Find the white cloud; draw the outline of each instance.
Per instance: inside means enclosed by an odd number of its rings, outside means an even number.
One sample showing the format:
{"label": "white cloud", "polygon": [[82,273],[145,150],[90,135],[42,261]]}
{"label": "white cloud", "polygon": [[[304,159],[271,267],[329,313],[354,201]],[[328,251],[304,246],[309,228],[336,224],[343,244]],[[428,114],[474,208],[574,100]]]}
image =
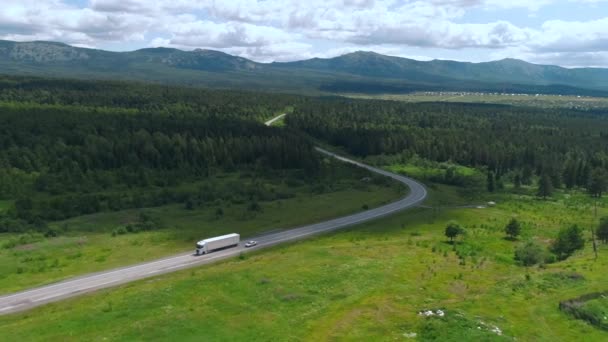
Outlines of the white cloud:
{"label": "white cloud", "polygon": [[532,62],[540,64],[549,64],[551,65],[558,64],[565,67],[601,67],[605,68],[608,67],[608,52],[605,51],[601,52],[560,52],[556,53],[534,54],[527,57]]}
{"label": "white cloud", "polygon": [[[398,55],[411,56],[411,48],[417,48],[415,56],[440,58],[459,54],[453,51],[478,51],[470,55],[472,59],[478,60],[502,54],[533,60],[563,60],[565,65],[580,57],[580,62],[601,63],[608,49],[608,17],[589,21],[567,21],[565,17],[557,17],[532,27],[515,25],[507,9],[515,9],[519,12],[534,14],[549,6],[575,7],[580,5],[604,7],[608,0],[572,0],[568,2],[553,0],[427,0],[197,0],[91,0],[83,6],[70,5],[66,0],[3,0],[3,9],[0,13],[0,38],[25,41],[38,39],[55,40],[82,46],[100,47],[116,45],[123,46],[169,46],[187,49],[202,48],[216,49],[261,61],[302,59],[314,56],[327,56],[336,51],[371,50]],[[498,20],[466,22],[469,10],[478,13],[492,13],[488,17],[496,18],[503,10],[506,16]]]}
{"label": "white cloud", "polygon": [[608,51],[608,17],[602,19],[585,22],[554,20],[548,21],[543,24],[539,35],[535,41],[530,45],[537,50],[545,52],[589,52]]}
{"label": "white cloud", "polygon": [[209,21],[197,21],[175,25],[171,27],[171,32],[173,36],[170,40],[171,45],[175,45],[197,47],[202,46],[219,48],[238,47],[257,47],[270,45],[285,42],[290,40],[291,36],[282,30],[273,27],[252,25],[247,23],[230,22],[226,23],[216,23]]}
{"label": "white cloud", "polygon": [[3,11],[0,15],[0,34],[4,34],[4,39],[27,40],[58,40],[74,44],[84,44],[92,46],[101,41],[142,40],[144,33],[141,28],[145,28],[151,26],[151,20],[136,14],[126,13],[101,13],[88,8],[78,8],[57,0],[22,1],[6,0],[3,4]]}
{"label": "white cloud", "polygon": [[311,52],[311,44],[292,42],[283,42],[271,45],[248,47],[240,47],[223,49],[224,52],[263,62],[271,62],[275,61],[279,62],[299,60],[315,57]]}

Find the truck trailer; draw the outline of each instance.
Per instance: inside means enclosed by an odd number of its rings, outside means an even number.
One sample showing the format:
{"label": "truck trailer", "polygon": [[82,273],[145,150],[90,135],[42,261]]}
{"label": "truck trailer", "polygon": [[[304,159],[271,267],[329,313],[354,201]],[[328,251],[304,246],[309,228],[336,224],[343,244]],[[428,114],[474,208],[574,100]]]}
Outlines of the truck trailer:
{"label": "truck trailer", "polygon": [[238,245],[240,240],[240,235],[235,233],[220,236],[206,239],[197,242],[196,247],[196,255],[201,255],[206,254],[215,250],[231,247],[234,247]]}

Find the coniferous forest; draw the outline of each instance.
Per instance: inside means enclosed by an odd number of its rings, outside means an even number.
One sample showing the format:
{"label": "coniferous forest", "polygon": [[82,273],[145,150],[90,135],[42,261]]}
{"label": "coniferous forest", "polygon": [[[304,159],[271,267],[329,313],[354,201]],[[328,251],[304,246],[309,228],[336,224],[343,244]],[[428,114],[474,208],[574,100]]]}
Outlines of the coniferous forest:
{"label": "coniferous forest", "polygon": [[[543,183],[549,188],[583,188],[598,196],[605,190],[606,170],[608,166],[608,117],[605,109],[579,110],[554,108],[549,109],[480,104],[436,103],[413,103],[335,98],[312,98],[289,95],[200,89],[125,82],[96,82],[35,78],[1,77],[0,82],[0,200],[11,200],[11,208],[0,216],[0,231],[20,231],[46,228],[46,222],[92,213],[190,202],[194,198],[218,198],[244,189],[202,189],[193,184],[224,172],[255,171],[266,174],[289,171],[292,178],[312,180],[319,173],[322,166],[311,142],[303,133],[345,149],[354,156],[406,160],[414,157],[437,162],[447,162],[488,170],[488,188],[505,176],[515,184]],[[295,111],[286,117],[286,129],[269,128],[261,123],[289,106]],[[250,200],[257,197],[249,192],[242,195]]]}
{"label": "coniferous forest", "polygon": [[306,132],[312,136],[345,148],[348,152],[361,157],[381,155],[389,159],[396,157],[406,160],[415,156],[434,161],[443,162],[449,161],[463,165],[485,169],[497,178],[507,174],[513,179],[514,183],[531,184],[533,177],[544,177],[550,181],[552,187],[572,188],[576,187],[587,188],[599,196],[604,186],[597,186],[598,180],[606,179],[606,171],[608,167],[608,109],[583,110],[561,109],[555,108],[549,109],[480,104],[436,103],[408,103],[384,101],[336,99],[323,99],[307,102],[297,107],[296,112],[285,119],[288,127]]}
{"label": "coniferous forest", "polygon": [[[28,229],[44,229],[46,222],[96,212],[155,206],[170,203],[183,203],[193,196],[213,197],[219,190],[206,189],[202,190],[190,185],[219,173],[253,169],[276,170],[295,170],[301,178],[313,177],[318,170],[318,156],[313,152],[312,145],[299,136],[288,131],[270,128],[261,123],[263,119],[301,100],[291,96],[225,91],[216,91],[114,82],[94,82],[36,79],[2,78],[0,82],[0,199],[13,200],[14,206],[0,218],[0,231],[20,231]],[[243,189],[223,190],[237,193]]]}

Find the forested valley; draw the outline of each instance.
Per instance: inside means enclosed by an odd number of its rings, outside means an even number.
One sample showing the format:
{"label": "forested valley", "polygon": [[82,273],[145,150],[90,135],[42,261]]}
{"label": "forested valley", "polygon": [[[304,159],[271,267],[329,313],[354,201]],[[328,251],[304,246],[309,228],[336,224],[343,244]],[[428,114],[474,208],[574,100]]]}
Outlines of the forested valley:
{"label": "forested valley", "polygon": [[[344,148],[355,156],[373,158],[373,163],[386,165],[415,159],[469,166],[486,172],[489,191],[509,181],[516,186],[546,183],[549,188],[584,188],[599,196],[605,190],[608,161],[608,122],[606,110],[547,109],[484,104],[430,103],[409,104],[400,102],[333,98],[312,98],[266,93],[212,90],[123,82],[95,82],[33,78],[1,77],[0,86],[0,200],[10,200],[10,208],[1,214],[0,231],[46,230],[46,222],[99,212],[182,203],[189,207],[220,199],[244,203],[290,195],[279,190],[268,191],[254,181],[251,186],[227,185],[212,189],[212,177],[229,172],[244,172],[250,177],[276,177],[316,183],[322,172],[320,158],[301,132]],[[286,130],[264,127],[263,120],[289,108],[296,109],[286,119]],[[439,181],[472,189],[477,185],[451,168]]]}

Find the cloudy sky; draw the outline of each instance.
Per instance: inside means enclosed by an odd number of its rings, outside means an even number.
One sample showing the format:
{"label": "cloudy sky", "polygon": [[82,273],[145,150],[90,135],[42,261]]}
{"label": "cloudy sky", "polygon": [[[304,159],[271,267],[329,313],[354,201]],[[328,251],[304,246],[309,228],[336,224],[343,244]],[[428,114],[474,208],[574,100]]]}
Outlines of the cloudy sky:
{"label": "cloudy sky", "polygon": [[62,41],[73,45],[119,51],[162,46],[186,49],[204,48],[219,50],[263,62],[296,60],[314,57],[331,57],[353,51],[364,50],[424,60],[437,58],[477,62],[512,57],[536,63],[556,64],[568,67],[583,66],[608,67],[608,0],[429,0],[425,1],[391,0],[84,0],[2,0],[0,15],[0,39],[23,41],[40,40]]}

